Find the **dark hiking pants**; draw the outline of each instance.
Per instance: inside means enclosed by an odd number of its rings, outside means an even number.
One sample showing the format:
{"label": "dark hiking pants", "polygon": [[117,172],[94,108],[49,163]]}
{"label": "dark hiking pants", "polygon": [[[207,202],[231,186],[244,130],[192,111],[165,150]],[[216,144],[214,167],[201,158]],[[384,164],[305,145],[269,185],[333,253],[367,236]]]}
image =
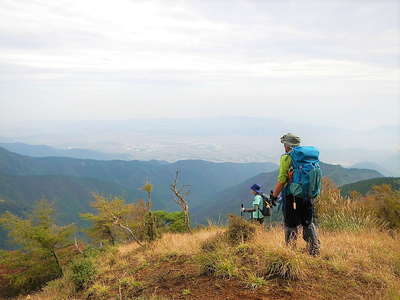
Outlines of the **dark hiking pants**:
{"label": "dark hiking pants", "polygon": [[[282,209],[283,209],[284,223],[285,238],[286,244],[295,244],[298,236],[298,228],[301,224],[303,228],[303,239],[306,241],[309,254],[314,255],[318,255],[320,247],[320,242],[318,238],[315,226],[313,222],[314,210],[314,199],[303,199],[295,197],[292,195],[286,195]],[[294,201],[297,205],[293,206]]]}

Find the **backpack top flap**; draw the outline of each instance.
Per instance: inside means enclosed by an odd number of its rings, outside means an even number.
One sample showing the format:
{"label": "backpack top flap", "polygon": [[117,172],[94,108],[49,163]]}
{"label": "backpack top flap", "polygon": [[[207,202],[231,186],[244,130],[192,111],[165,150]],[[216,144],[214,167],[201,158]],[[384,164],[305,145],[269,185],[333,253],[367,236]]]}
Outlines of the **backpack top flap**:
{"label": "backpack top flap", "polygon": [[319,150],[316,148],[312,146],[297,146],[299,147],[294,147],[290,153],[289,153],[292,159],[293,167],[296,168],[298,164],[302,164],[313,163],[319,162]]}

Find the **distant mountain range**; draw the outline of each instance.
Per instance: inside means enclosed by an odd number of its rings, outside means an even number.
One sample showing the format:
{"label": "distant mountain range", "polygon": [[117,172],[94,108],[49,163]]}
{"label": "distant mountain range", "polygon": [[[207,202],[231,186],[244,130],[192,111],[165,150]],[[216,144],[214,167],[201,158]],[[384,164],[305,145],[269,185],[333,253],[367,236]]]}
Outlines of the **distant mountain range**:
{"label": "distant mountain range", "polygon": [[390,173],[394,175],[392,176],[400,177],[400,151],[397,151],[395,154],[385,157],[385,159],[381,164],[385,169],[389,170]]}
{"label": "distant mountain range", "polygon": [[351,191],[356,191],[364,195],[372,191],[373,186],[385,184],[389,185],[394,189],[400,190],[400,177],[385,177],[381,178],[376,178],[359,181],[341,186],[341,192],[343,196],[345,196],[349,195]]}
{"label": "distant mountain range", "polygon": [[[199,160],[184,160],[171,163],[160,161],[129,161],[115,160],[109,161],[60,157],[31,157],[17,154],[0,147],[0,205],[0,213],[8,210],[17,214],[22,214],[32,207],[33,202],[42,198],[46,198],[55,203],[58,213],[58,220],[63,223],[80,222],[79,213],[91,210],[89,204],[92,200],[91,192],[96,192],[108,195],[122,195],[130,203],[146,196],[139,188],[149,179],[154,185],[153,204],[155,209],[172,210],[178,209],[169,190],[169,186],[175,175],[176,170],[180,170],[181,175],[180,183],[191,186],[191,192],[188,197],[194,222],[204,222],[206,218],[236,212],[241,202],[249,200],[249,186],[254,183],[262,184],[265,190],[269,190],[275,182],[277,165],[272,163],[217,163]],[[370,178],[383,177],[380,173],[372,170],[354,169],[347,169],[337,165],[322,164],[323,173],[340,185]],[[3,241],[0,237],[0,248]]]}
{"label": "distant mountain range", "polygon": [[[191,186],[191,192],[188,198],[193,209],[206,203],[212,194],[233,185],[239,184],[244,180],[261,172],[277,169],[277,165],[272,163],[216,163],[198,160],[188,160],[171,163],[160,161],[106,161],[57,157],[32,157],[20,155],[0,147],[0,198],[7,200],[0,203],[0,212],[7,208],[14,212],[23,211],[30,208],[33,202],[42,198],[47,198],[55,202],[63,221],[72,220],[76,221],[77,212],[81,212],[83,208],[88,208],[88,203],[92,200],[90,192],[95,191],[107,194],[117,195],[122,194],[131,202],[146,196],[140,189],[147,179],[154,183],[153,204],[155,209],[173,210],[177,208],[169,191],[169,187],[175,175],[176,170],[180,170],[181,177],[179,182]],[[67,206],[72,207],[74,211],[66,210]],[[77,205],[85,201],[85,204]]]}
{"label": "distant mountain range", "polygon": [[[288,132],[292,132],[301,137],[304,145],[313,145],[321,150],[321,160],[333,163],[340,163],[347,166],[358,162],[369,161],[378,163],[391,172],[400,172],[399,139],[399,126],[395,125],[372,129],[360,130],[347,126],[337,128],[306,123],[282,117],[275,119],[261,117],[219,116],[207,118],[175,118],[151,119],[74,121],[72,120],[16,122],[3,122],[0,128],[0,142],[10,142],[17,141],[32,144],[41,144],[62,147],[76,145],[80,148],[93,149],[109,153],[130,153],[135,160],[146,160],[155,159],[173,161],[188,159],[204,159],[210,161],[229,161],[240,162],[263,161],[276,162],[283,150],[278,138]],[[13,148],[8,150],[26,155],[33,154],[18,152]],[[98,158],[81,156],[77,158]],[[389,157],[389,163],[384,162]],[[397,161],[392,159],[396,155]]]}
{"label": "distant mountain range", "polygon": [[125,153],[106,153],[93,150],[76,148],[66,149],[61,149],[52,147],[45,145],[31,145],[23,143],[15,142],[17,143],[0,143],[0,147],[2,147],[12,152],[23,155],[35,157],[67,157],[84,159],[107,160],[132,160],[132,155]]}
{"label": "distant mountain range", "polygon": [[375,170],[379,172],[385,176],[394,176],[395,174],[382,166],[376,163],[367,161],[363,161],[352,165],[351,168],[368,169]]}
{"label": "distant mountain range", "polygon": [[222,190],[232,185],[238,184],[244,180],[261,172],[276,169],[278,165],[271,163],[216,163],[198,160],[187,160],[168,163],[157,161],[106,161],[83,159],[77,159],[61,157],[45,157],[37,158],[20,155],[0,148],[0,173],[14,175],[60,175],[92,178],[117,184],[129,190],[137,190],[149,179],[155,186],[153,198],[155,207],[159,209],[168,209],[171,205],[169,187],[175,175],[176,170],[180,170],[182,183],[192,185],[192,190],[191,198],[194,204],[207,197],[210,193]]}

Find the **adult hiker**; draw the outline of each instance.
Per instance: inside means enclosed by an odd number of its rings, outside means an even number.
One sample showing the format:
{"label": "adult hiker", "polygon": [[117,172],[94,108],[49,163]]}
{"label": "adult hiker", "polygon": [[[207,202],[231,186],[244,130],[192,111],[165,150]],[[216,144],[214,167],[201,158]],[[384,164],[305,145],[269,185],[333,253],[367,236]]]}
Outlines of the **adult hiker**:
{"label": "adult hiker", "polygon": [[254,196],[254,198],[252,202],[252,208],[242,208],[243,213],[244,212],[250,212],[251,214],[251,220],[255,221],[261,224],[262,224],[264,220],[264,216],[262,213],[264,207],[264,203],[263,198],[261,195],[261,187],[257,184],[253,184],[250,188],[252,193]]}
{"label": "adult hiker", "polygon": [[281,137],[281,142],[284,146],[285,152],[281,157],[277,182],[274,189],[271,193],[270,197],[272,201],[276,201],[280,193],[282,198],[282,208],[284,220],[284,224],[285,240],[287,245],[294,245],[297,239],[299,226],[302,225],[303,229],[303,238],[307,243],[307,249],[310,255],[319,255],[320,247],[320,243],[313,220],[314,214],[314,200],[320,191],[321,179],[321,174],[319,164],[319,152],[315,147],[307,146],[300,146],[301,141],[299,137],[289,133]]}

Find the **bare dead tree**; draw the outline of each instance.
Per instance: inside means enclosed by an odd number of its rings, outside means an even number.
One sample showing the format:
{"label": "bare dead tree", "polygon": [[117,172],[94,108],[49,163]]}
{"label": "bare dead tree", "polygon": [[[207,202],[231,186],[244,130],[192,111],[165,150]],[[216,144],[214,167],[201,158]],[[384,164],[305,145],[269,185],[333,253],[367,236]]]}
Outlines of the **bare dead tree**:
{"label": "bare dead tree", "polygon": [[129,227],[125,225],[120,223],[116,223],[116,225],[125,230],[130,234],[131,238],[132,239],[140,246],[142,246],[142,244],[136,237],[134,233]]}
{"label": "bare dead tree", "polygon": [[126,225],[124,225],[121,219],[122,218],[111,213],[113,220],[113,224],[128,232],[132,240],[133,240],[140,246],[142,246],[142,244],[136,237],[136,236],[132,230]]}
{"label": "bare dead tree", "polygon": [[188,185],[183,185],[182,187],[178,187],[179,173],[180,173],[178,169],[177,168],[174,180],[170,186],[170,189],[174,195],[176,203],[179,205],[182,210],[184,214],[184,219],[185,225],[188,231],[191,232],[189,209],[188,203],[186,199],[190,192],[190,186]]}

